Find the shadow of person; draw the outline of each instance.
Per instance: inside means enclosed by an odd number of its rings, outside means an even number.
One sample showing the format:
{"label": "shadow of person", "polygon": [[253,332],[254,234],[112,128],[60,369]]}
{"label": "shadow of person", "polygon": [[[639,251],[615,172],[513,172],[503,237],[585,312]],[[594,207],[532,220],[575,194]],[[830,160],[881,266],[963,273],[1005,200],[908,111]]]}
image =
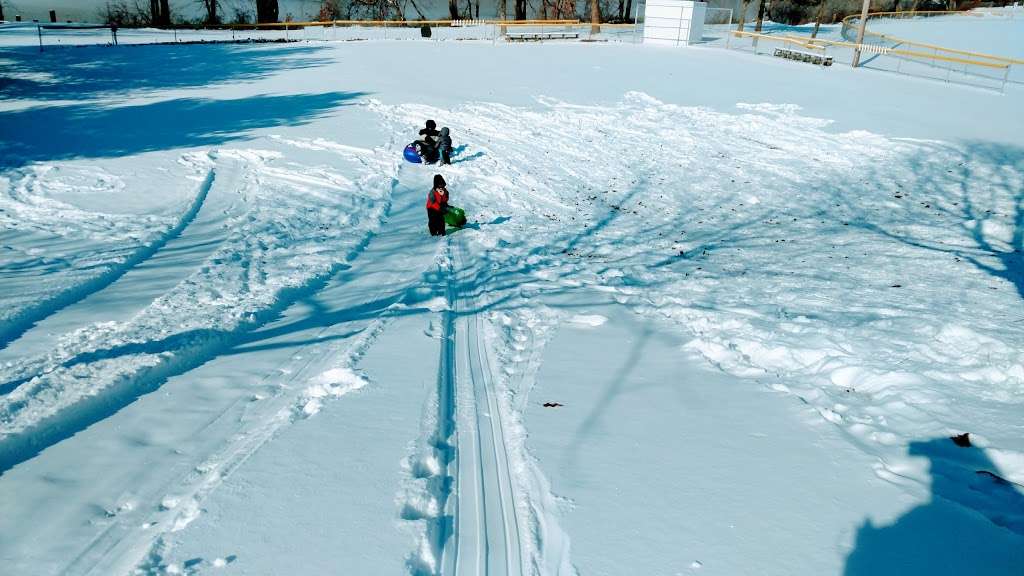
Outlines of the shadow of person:
{"label": "shadow of person", "polygon": [[1020,486],[1004,479],[985,451],[969,444],[965,434],[958,444],[948,437],[910,443],[909,455],[929,458],[931,482],[931,499],[906,512],[892,524],[877,526],[868,518],[858,529],[854,548],[847,559],[844,576],[937,576],[950,575],[1024,576],[1024,495]]}

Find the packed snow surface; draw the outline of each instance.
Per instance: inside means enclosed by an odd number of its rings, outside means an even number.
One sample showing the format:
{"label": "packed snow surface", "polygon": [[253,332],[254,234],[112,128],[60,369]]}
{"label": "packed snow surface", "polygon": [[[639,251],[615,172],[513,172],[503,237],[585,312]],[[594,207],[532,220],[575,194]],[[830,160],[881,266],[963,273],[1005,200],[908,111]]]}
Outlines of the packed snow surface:
{"label": "packed snow surface", "polygon": [[[94,47],[57,49],[0,48],[0,305],[0,557],[6,574],[408,573],[413,574],[1020,574],[1024,553],[1024,129],[1016,83],[999,93],[864,70],[813,67],[712,48],[673,49],[623,45],[373,41],[317,44]],[[406,165],[400,153],[428,117],[450,128],[456,147],[452,166]],[[433,174],[441,173],[470,224],[441,239],[428,236],[423,205]],[[452,66],[403,67],[410,54]]]}

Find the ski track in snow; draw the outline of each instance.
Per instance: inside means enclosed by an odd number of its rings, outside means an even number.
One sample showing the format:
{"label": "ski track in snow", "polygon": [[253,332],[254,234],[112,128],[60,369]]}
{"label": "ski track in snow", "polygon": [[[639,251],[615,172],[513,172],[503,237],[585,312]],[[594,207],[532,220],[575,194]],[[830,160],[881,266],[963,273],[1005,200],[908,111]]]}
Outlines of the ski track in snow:
{"label": "ski track in snow", "polygon": [[457,350],[455,380],[458,384],[456,398],[464,398],[458,403],[458,445],[456,452],[459,500],[455,522],[455,536],[448,550],[456,550],[454,569],[444,573],[459,574],[523,574],[521,531],[505,439],[502,412],[498,407],[494,382],[497,378],[493,372],[486,341],[482,335],[483,323],[476,300],[463,294],[465,285],[471,294],[478,291],[471,283],[467,285],[458,276],[465,270],[471,270],[457,237],[453,245],[456,287],[454,307],[458,316],[451,337]]}
{"label": "ski track in snow", "polygon": [[[322,293],[334,305],[344,302],[356,284],[371,284],[375,289],[346,304],[356,310],[374,304],[382,309],[368,320],[355,338],[324,346],[304,345],[292,355],[292,363],[275,371],[290,376],[278,384],[278,396],[261,401],[247,412],[245,425],[219,453],[209,457],[174,491],[191,502],[201,502],[238,467],[284,427],[295,421],[315,416],[327,399],[339,397],[363,387],[367,380],[354,370],[360,360],[396,317],[414,310],[429,311],[431,299],[424,297],[424,285],[434,276],[429,266],[433,259],[413,258],[415,253],[403,255],[407,265],[394,266],[394,254],[407,252],[408,241],[420,238],[419,191],[413,184],[403,184],[400,168],[391,181],[391,199],[381,224],[382,231],[373,235],[351,269],[332,280]],[[110,554],[111,560],[120,561],[118,569],[129,567],[122,558],[142,558],[133,571],[142,574],[163,574],[177,565],[168,562],[173,548],[173,536],[190,517],[187,510],[164,518],[147,534],[139,534],[130,554]],[[402,203],[399,221],[392,221],[395,203]],[[325,362],[333,367],[315,374],[311,370]],[[318,332],[315,340],[337,327],[329,325]],[[307,385],[293,385],[304,379]],[[150,545],[144,555],[142,545]],[[415,209],[410,211],[410,198]]]}
{"label": "ski track in snow", "polygon": [[504,423],[495,382],[500,376],[494,370],[489,349],[492,342],[483,335],[485,319],[473,294],[481,287],[473,285],[473,266],[467,266],[460,233],[451,238],[438,265],[443,272],[447,305],[441,313],[440,355],[435,402],[436,414],[429,420],[433,425],[424,444],[431,449],[410,467],[415,480],[425,482],[421,490],[411,487],[399,498],[403,503],[402,517],[407,520],[426,521],[416,550],[409,558],[407,564],[412,574],[522,574],[527,572],[522,555],[524,549],[521,510],[518,504],[505,433],[508,428]]}

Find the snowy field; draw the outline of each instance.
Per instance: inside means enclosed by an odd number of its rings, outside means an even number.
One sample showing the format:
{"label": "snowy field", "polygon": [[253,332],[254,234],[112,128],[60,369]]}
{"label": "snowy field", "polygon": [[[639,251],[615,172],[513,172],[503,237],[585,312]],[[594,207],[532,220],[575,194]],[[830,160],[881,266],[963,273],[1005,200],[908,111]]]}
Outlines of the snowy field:
{"label": "snowy field", "polygon": [[[6,574],[421,574],[1024,575],[1024,122],[1017,83],[1003,93],[848,67],[826,69],[711,47],[676,49],[623,44],[378,41],[256,45],[100,46],[39,50],[14,40],[0,49],[0,564]],[[442,173],[471,224],[441,240],[427,235],[423,203],[433,174]],[[457,151],[452,166],[426,167],[402,162],[401,151],[428,117],[451,129]]]}

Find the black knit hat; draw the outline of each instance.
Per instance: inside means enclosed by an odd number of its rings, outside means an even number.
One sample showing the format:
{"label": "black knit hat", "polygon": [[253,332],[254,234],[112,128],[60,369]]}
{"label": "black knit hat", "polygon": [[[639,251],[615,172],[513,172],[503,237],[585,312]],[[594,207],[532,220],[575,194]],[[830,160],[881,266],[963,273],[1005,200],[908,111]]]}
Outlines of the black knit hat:
{"label": "black knit hat", "polygon": [[433,184],[434,188],[441,188],[446,186],[446,183],[442,175],[436,173],[433,180]]}
{"label": "black knit hat", "polygon": [[432,130],[437,127],[435,121],[431,120],[427,120],[426,123],[426,128]]}

